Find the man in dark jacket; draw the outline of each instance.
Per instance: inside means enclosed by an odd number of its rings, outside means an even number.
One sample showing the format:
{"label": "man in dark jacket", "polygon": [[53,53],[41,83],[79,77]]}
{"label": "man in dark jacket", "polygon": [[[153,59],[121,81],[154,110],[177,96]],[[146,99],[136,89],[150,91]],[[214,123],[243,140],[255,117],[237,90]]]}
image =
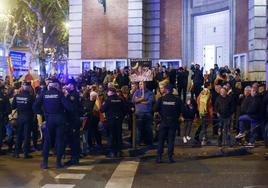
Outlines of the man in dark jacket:
{"label": "man in dark jacket", "polygon": [[107,126],[109,130],[109,148],[110,150],[109,157],[112,158],[116,156],[121,158],[122,152],[121,153],[122,147],[122,120],[123,122],[125,108],[123,100],[118,96],[116,94],[116,89],[114,88],[109,88],[107,93],[108,97],[107,99],[101,107],[101,112],[106,114],[105,115],[107,120]]}
{"label": "man in dark jacket", "polygon": [[224,129],[225,133],[225,140],[227,141],[227,145],[231,146],[230,145],[231,140],[230,127],[231,116],[233,112],[234,107],[232,103],[232,99],[231,97],[227,95],[227,91],[225,88],[221,88],[220,92],[220,96],[217,97],[215,104],[215,112],[216,112],[219,119],[218,136],[218,146],[221,147],[223,138],[222,136],[223,132]]}
{"label": "man in dark jacket", "polygon": [[169,85],[165,87],[165,95],[161,97],[160,98],[157,102],[155,106],[155,112],[158,112],[161,118],[160,128],[159,133],[159,142],[157,152],[157,157],[156,162],[161,164],[162,160],[162,156],[164,148],[164,141],[166,140],[166,136],[167,134],[168,144],[168,155],[169,163],[171,163],[175,162],[173,158],[175,134],[178,124],[178,118],[179,118],[183,108],[181,100],[172,94],[173,88],[171,85]]}
{"label": "man in dark jacket", "polygon": [[189,72],[186,67],[180,67],[177,74],[177,85],[179,97],[181,97],[181,93],[183,96],[183,101],[185,104],[186,100],[186,96],[188,81]]}
{"label": "man in dark jacket", "polygon": [[66,98],[60,90],[59,81],[54,79],[48,86],[49,89],[37,98],[34,104],[34,111],[38,111],[42,106],[44,111],[46,122],[46,126],[44,136],[43,152],[42,153],[43,157],[43,161],[40,168],[47,169],[48,167],[48,163],[49,151],[52,145],[52,140],[55,139],[56,141],[56,151],[57,155],[56,162],[56,168],[62,168],[63,166],[61,162],[64,150],[64,126],[65,122],[64,113],[65,110],[72,111],[73,107],[69,100]]}
{"label": "man in dark jacket", "polygon": [[239,127],[240,131],[238,135],[237,134],[236,139],[239,139],[245,137],[245,130],[244,121],[249,121],[251,122],[250,135],[250,140],[248,146],[250,147],[254,147],[255,140],[256,136],[256,129],[257,125],[260,120],[262,112],[262,103],[261,99],[257,94],[257,90],[254,88],[252,88],[251,91],[251,96],[250,96],[247,108],[246,114],[239,117]]}
{"label": "man in dark jacket", "polygon": [[200,65],[196,64],[197,65],[193,65],[192,64],[191,69],[193,73],[192,78],[193,83],[193,87],[192,89],[196,99],[197,99],[197,98],[202,90],[202,85],[204,84],[203,69],[204,68],[200,69]]}
{"label": "man in dark jacket", "polygon": [[4,130],[5,116],[6,118],[8,114],[11,113],[11,109],[10,104],[8,98],[4,96],[3,89],[4,91],[4,84],[3,86],[0,82],[0,155],[5,153],[1,150],[3,138],[4,138]]}
{"label": "man in dark jacket", "polygon": [[31,158],[29,154],[30,150],[30,134],[32,129],[33,123],[33,106],[34,98],[30,93],[31,82],[24,82],[22,85],[22,91],[21,93],[16,95],[14,98],[12,105],[12,109],[17,109],[18,117],[18,128],[16,136],[16,143],[14,155],[15,158],[19,158],[19,151],[21,147],[23,140],[24,152],[24,159]]}

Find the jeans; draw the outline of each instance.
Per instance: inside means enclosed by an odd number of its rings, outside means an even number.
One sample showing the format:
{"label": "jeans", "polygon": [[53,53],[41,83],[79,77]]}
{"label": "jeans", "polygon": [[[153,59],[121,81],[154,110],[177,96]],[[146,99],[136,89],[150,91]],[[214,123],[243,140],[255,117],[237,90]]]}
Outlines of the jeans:
{"label": "jeans", "polygon": [[88,140],[88,130],[83,130],[82,133],[82,144],[81,149],[83,154],[87,154],[89,152],[88,147],[89,149]]}
{"label": "jeans", "polygon": [[186,102],[186,98],[187,86],[183,86],[182,88],[182,86],[178,86],[178,94],[180,99],[182,94],[183,97],[183,99],[182,97],[184,104]]}
{"label": "jeans", "polygon": [[195,134],[195,140],[198,141],[202,140],[206,140],[207,134],[208,119],[208,115],[206,114],[204,115],[200,115],[201,121],[200,125],[197,130]]}
{"label": "jeans", "polygon": [[251,123],[250,126],[250,138],[249,142],[253,144],[254,144],[256,139],[257,135],[256,129],[258,121],[257,120],[252,118],[248,115],[241,115],[239,118],[239,127],[240,133],[244,133],[245,131],[245,127],[244,123],[247,121],[249,121]]}
{"label": "jeans", "polygon": [[[219,121],[218,134],[218,144],[221,145],[222,143],[223,141],[223,143],[228,145],[229,147],[231,144],[231,136],[230,129],[231,117],[224,118],[220,117],[219,119],[220,123]],[[224,131],[224,136],[223,133],[223,129]]]}
{"label": "jeans", "polygon": [[137,113],[136,116],[136,141],[138,145],[140,145],[142,140],[144,140],[147,145],[152,145],[153,143],[153,131],[152,129],[153,117],[151,113]]}
{"label": "jeans", "polygon": [[184,134],[183,136],[185,136],[183,137],[190,136],[191,131],[192,127],[192,124],[193,120],[187,119],[186,121],[185,119],[184,125],[185,123]]}
{"label": "jeans", "polygon": [[7,140],[8,144],[9,150],[13,150],[12,149],[14,142],[14,131],[12,126],[10,122],[9,121],[6,125]]}

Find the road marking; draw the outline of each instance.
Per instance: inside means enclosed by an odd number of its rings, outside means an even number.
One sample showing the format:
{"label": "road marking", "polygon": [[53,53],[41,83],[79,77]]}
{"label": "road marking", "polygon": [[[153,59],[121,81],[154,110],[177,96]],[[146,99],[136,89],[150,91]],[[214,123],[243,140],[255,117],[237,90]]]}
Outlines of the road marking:
{"label": "road marking", "polygon": [[122,161],[115,170],[105,187],[106,188],[131,188],[136,172],[138,167],[139,163],[138,161]]}
{"label": "road marking", "polygon": [[82,166],[73,166],[66,168],[69,170],[75,170],[88,171],[92,170],[94,166],[84,165],[85,166],[80,165]]}
{"label": "road marking", "polygon": [[84,178],[85,174],[81,174],[67,173],[63,173],[58,175],[54,178],[57,179],[69,179],[80,180]]}
{"label": "road marking", "polygon": [[245,186],[242,188],[268,188],[268,185],[256,185],[254,186]]}
{"label": "road marking", "polygon": [[82,159],[78,161],[81,163],[85,163],[97,161],[93,159]]}
{"label": "road marking", "polygon": [[68,184],[47,184],[41,187],[42,188],[72,188],[76,185]]}

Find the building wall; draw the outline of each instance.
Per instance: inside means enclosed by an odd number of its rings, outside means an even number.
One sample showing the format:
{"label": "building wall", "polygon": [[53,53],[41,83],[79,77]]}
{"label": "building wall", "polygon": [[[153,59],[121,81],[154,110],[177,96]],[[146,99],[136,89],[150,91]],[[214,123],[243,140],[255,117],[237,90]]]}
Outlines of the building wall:
{"label": "building wall", "polygon": [[161,19],[160,23],[161,27],[160,32],[160,58],[163,59],[181,59],[182,57],[182,0],[172,0],[167,1],[161,1],[160,11]]}
{"label": "building wall", "polygon": [[144,19],[143,26],[144,46],[144,57],[146,58],[150,58],[155,62],[159,61],[160,53],[160,4],[160,0],[144,0],[143,3],[143,11]]}
{"label": "building wall", "polygon": [[[209,69],[214,67],[214,63],[216,63],[221,67],[222,66],[229,65],[230,45],[230,22],[229,15],[231,11],[228,10],[219,12],[216,13],[203,15],[194,17],[194,58],[195,62],[201,64],[199,65],[204,66],[205,70],[209,70]],[[207,45],[213,45],[215,49],[215,53],[213,53],[217,56],[213,58],[214,62],[209,65],[207,61],[208,61],[206,56],[205,49]],[[216,50],[217,48],[221,49],[219,55]]]}
{"label": "building wall", "polygon": [[127,58],[128,54],[128,1],[116,0],[107,0],[106,2],[107,10],[105,15],[104,13],[103,6],[96,0],[83,0],[83,14],[82,37],[82,59],[100,59]]}
{"label": "building wall", "polygon": [[207,5],[220,3],[221,2],[225,0],[192,0],[193,4],[193,7],[206,6]]}
{"label": "building wall", "polygon": [[74,75],[78,75],[81,71],[81,61],[82,41],[82,14],[83,14],[82,10],[83,5],[82,4],[82,0],[69,0],[69,25],[70,23],[69,30],[69,54],[68,59],[69,57],[68,66],[68,70],[69,74]]}
{"label": "building wall", "polygon": [[249,52],[248,51],[248,15],[248,0],[236,0],[236,31],[235,52],[236,54],[245,53]]}

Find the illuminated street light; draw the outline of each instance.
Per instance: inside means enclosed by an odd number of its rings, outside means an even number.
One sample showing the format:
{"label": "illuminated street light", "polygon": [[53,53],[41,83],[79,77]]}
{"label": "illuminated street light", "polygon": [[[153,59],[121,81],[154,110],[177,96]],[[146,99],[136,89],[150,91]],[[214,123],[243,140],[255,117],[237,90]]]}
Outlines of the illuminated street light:
{"label": "illuminated street light", "polygon": [[66,30],[69,30],[70,25],[68,21],[66,21],[65,23],[64,21],[64,26]]}
{"label": "illuminated street light", "polygon": [[46,32],[46,27],[44,26],[42,30],[44,35]]}

